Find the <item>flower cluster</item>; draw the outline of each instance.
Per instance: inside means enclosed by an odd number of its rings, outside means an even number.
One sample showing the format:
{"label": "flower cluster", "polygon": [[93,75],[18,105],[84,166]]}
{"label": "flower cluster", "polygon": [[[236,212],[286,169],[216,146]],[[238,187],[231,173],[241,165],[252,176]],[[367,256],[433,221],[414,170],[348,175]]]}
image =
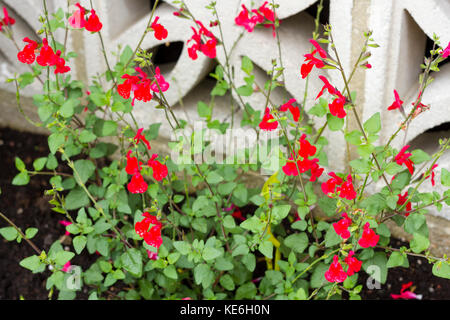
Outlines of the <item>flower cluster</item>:
{"label": "flower cluster", "polygon": [[69,25],[76,29],[80,29],[84,28],[88,31],[93,32],[97,32],[101,30],[103,26],[99,18],[94,9],[91,8],[89,18],[88,16],[86,20],[86,9],[79,4],[81,3],[75,3],[78,8],[68,19]]}
{"label": "flower cluster", "polygon": [[[161,236],[161,232],[162,224],[156,217],[151,215],[147,212],[143,213],[144,218],[142,221],[136,222],[135,227],[135,232],[149,245],[158,248],[160,247],[163,241]],[[150,259],[150,254],[149,257]]]}
{"label": "flower cluster", "polygon": [[3,7],[3,12],[4,16],[1,20],[0,18],[0,33],[2,30],[2,26],[10,26],[14,24],[15,24],[15,19],[10,17],[6,8],[7,7]]}
{"label": "flower cluster", "polygon": [[40,66],[47,67],[54,66],[55,68],[54,73],[57,74],[67,73],[71,70],[70,67],[65,65],[66,61],[61,57],[61,51],[57,49],[56,54],[52,47],[50,47],[46,38],[43,39],[41,47],[37,57],[35,53],[39,46],[37,42],[26,37],[22,40],[27,43],[23,49],[17,53],[17,57],[20,62],[27,64],[31,64],[36,61]]}
{"label": "flower cluster", "polygon": [[[262,120],[259,125],[260,129],[268,131],[274,130],[278,127],[278,123],[270,112],[270,108],[266,108]],[[284,112],[288,111],[289,110],[292,115],[294,121],[298,123],[300,116],[300,110],[298,106],[294,106],[293,104],[296,103],[296,99],[292,98],[287,102],[279,107],[279,111]]]}
{"label": "flower cluster", "polygon": [[350,251],[344,261],[348,265],[347,271],[344,271],[343,267],[339,261],[339,256],[335,255],[331,264],[329,268],[325,273],[325,277],[327,281],[340,283],[346,280],[347,276],[351,276],[357,272],[359,272],[361,268],[362,262],[353,257],[354,253],[353,251]]}
{"label": "flower cluster", "polygon": [[120,95],[125,99],[129,99],[132,91],[133,93],[132,106],[134,106],[134,101],[137,100],[144,102],[147,102],[151,100],[153,96],[151,91],[159,93],[161,88],[162,93],[163,92],[167,91],[169,87],[169,83],[165,81],[165,80],[160,71],[159,67],[155,67],[155,77],[154,81],[148,78],[147,74],[143,72],[141,68],[137,67],[135,69],[138,75],[132,75],[126,74],[121,77],[126,80],[117,86],[117,90]]}
{"label": "flower cluster", "polygon": [[[129,192],[137,194],[144,193],[148,190],[148,185],[145,181],[141,173],[143,163],[139,161],[137,157],[131,155],[133,150],[129,150],[126,156],[127,161],[125,169],[128,174],[132,176],[131,181],[128,183],[127,188]],[[153,154],[147,163],[148,166],[152,168],[153,173],[153,177],[156,181],[160,181],[164,179],[168,174],[168,170],[167,166],[161,163],[157,160],[155,160],[158,156],[157,154]],[[142,133],[143,129],[144,128],[140,128],[137,133],[135,137],[133,138],[136,145],[140,142],[143,142],[146,146],[148,150],[152,150],[149,142]]]}
{"label": "flower cluster", "polygon": [[319,93],[316,98],[317,100],[323,94],[325,90],[327,90],[329,94],[330,94],[336,97],[335,98],[329,105],[329,109],[331,114],[339,118],[344,118],[347,114],[344,108],[344,106],[346,102],[346,98],[342,95],[340,91],[330,84],[328,80],[323,76],[319,76],[319,77],[324,83],[324,85]]}
{"label": "flower cluster", "polygon": [[267,7],[268,2],[266,1],[257,9],[251,9],[251,17],[249,11],[243,3],[242,5],[242,9],[238,15],[235,19],[236,25],[244,27],[248,32],[252,32],[257,24],[261,24],[267,28],[272,28],[273,37],[276,37],[275,28],[276,28],[275,23],[276,16],[274,11]]}
{"label": "flower cluster", "polygon": [[310,144],[306,139],[306,135],[304,133],[299,140],[300,147],[294,161],[294,155],[292,155],[287,161],[286,165],[283,166],[282,169],[285,174],[289,176],[297,176],[301,173],[311,170],[311,176],[309,180],[313,182],[323,173],[324,169],[319,167],[318,162],[318,158],[308,159],[316,154],[316,147]]}
{"label": "flower cluster", "polygon": [[338,194],[339,197],[344,198],[348,200],[352,200],[356,198],[356,192],[354,189],[352,182],[352,178],[350,174],[347,176],[347,180],[345,181],[334,173],[335,172],[330,172],[328,175],[332,177],[321,185],[322,190],[327,196],[331,198],[334,193]]}
{"label": "flower cluster", "polygon": [[[216,49],[217,41],[215,37],[212,32],[207,29],[200,21],[196,20],[196,23],[199,28],[198,32],[194,27],[191,27],[194,33],[191,38],[187,42],[188,45],[191,41],[193,43],[188,49],[188,55],[192,60],[196,60],[198,57],[197,51],[201,51],[204,55],[212,59],[216,57]],[[207,40],[202,39],[202,36],[207,39]]]}
{"label": "flower cluster", "polygon": [[153,29],[155,38],[159,40],[162,40],[168,37],[168,32],[162,24],[157,23],[160,17],[156,16],[154,21],[152,22],[151,27]]}
{"label": "flower cluster", "polygon": [[[303,64],[302,64],[300,72],[301,72],[302,79],[306,78],[312,70],[314,66],[319,69],[324,67],[325,63],[321,60],[326,58],[327,56],[326,52],[320,46],[316,40],[310,39],[310,43],[315,47],[315,50],[311,53],[306,54],[304,55],[305,59]],[[319,54],[322,59],[317,58],[315,56],[316,53],[320,53]]]}
{"label": "flower cluster", "polygon": [[405,165],[410,173],[412,175],[414,171],[414,165],[413,161],[408,158],[413,154],[409,153],[405,153],[405,151],[411,146],[407,145],[406,144],[395,157],[394,159],[398,165]]}

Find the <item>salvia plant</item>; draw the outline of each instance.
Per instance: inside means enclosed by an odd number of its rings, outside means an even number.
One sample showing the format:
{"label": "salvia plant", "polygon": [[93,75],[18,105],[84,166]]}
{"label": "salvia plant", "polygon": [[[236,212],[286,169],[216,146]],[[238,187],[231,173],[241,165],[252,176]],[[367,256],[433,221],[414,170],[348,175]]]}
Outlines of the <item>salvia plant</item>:
{"label": "salvia plant", "polygon": [[[19,42],[14,36],[14,20],[5,9],[0,25],[1,34],[13,41],[18,50],[17,59],[30,69],[8,80],[17,89],[17,106],[29,123],[48,129],[48,156],[35,159],[32,168],[16,157],[17,174],[12,185],[27,185],[34,175],[49,175],[51,188],[45,191],[53,210],[66,228],[71,245],[65,248],[58,239],[49,248],[38,248],[31,238],[39,231],[32,227],[24,231],[1,212],[1,217],[10,225],[0,229],[2,236],[10,241],[26,241],[37,253],[22,260],[20,265],[34,273],[51,271],[46,283],[50,298],[74,299],[81,290],[88,290],[90,299],[359,299],[362,288],[361,273],[370,274],[374,286],[384,284],[390,267],[409,267],[408,256],[427,257],[435,276],[450,278],[450,265],[447,256],[436,257],[431,254],[426,214],[433,207],[439,210],[450,203],[450,190],[440,193],[432,190],[436,183],[450,188],[450,172],[441,168],[440,181],[434,181],[439,159],[449,147],[449,139],[440,140],[440,150],[432,155],[406,145],[398,151],[390,143],[430,108],[421,99],[432,79],[430,72],[438,72],[440,63],[450,55],[450,47],[442,48],[436,36],[430,55],[424,58],[417,97],[411,106],[405,105],[395,90],[389,112],[401,112],[405,118],[385,144],[378,142],[382,124],[379,112],[363,122],[355,104],[356,92],[351,91],[351,80],[357,69],[370,69],[370,51],[378,47],[369,31],[363,34],[365,42],[352,70],[344,70],[333,39],[332,26],[319,26],[322,3],[317,6],[316,27],[298,74],[305,81],[305,93],[310,77],[319,77],[324,87],[316,94],[314,106],[292,98],[279,105],[272,103],[271,95],[277,87],[284,87],[284,70],[278,32],[277,4],[270,2],[248,9],[244,4],[234,20],[241,33],[231,48],[224,45],[221,21],[214,1],[207,6],[214,18],[210,21],[198,21],[183,1],[173,1],[178,8],[173,15],[191,21],[190,38],[184,46],[193,61],[204,55],[218,64],[210,76],[217,81],[207,102],[198,101],[198,114],[207,128],[224,135],[229,128],[248,128],[259,140],[264,134],[275,133],[267,143],[272,147],[270,157],[251,164],[238,162],[224,163],[193,161],[196,154],[202,154],[211,144],[204,134],[200,143],[191,143],[203,133],[185,131],[193,124],[176,116],[165,95],[171,84],[153,62],[151,53],[140,48],[144,37],[166,38],[168,33],[163,20],[155,15],[156,0],[147,26],[136,48],[118,47],[116,64],[107,57],[102,38],[102,12],[76,4],[76,10],[61,9],[51,14],[43,0],[42,29]],[[77,29],[99,38],[108,70],[85,83],[71,78],[71,61],[77,58],[77,52],[67,52],[67,42],[59,43],[53,36],[58,29],[66,31]],[[257,83],[254,66],[247,56],[242,57],[241,70],[245,75],[245,85],[237,85],[229,59],[237,40],[259,28],[278,44],[279,55],[274,58],[265,83]],[[132,112],[136,101],[157,101],[157,107],[147,112],[161,112],[174,132],[183,132],[168,144],[172,150],[188,150],[179,162],[167,155],[154,153],[151,146],[157,137],[161,123],[140,127]],[[343,172],[327,172],[328,156],[324,147],[333,143],[322,136],[326,129],[344,137],[348,148],[355,148],[357,153]],[[32,96],[40,121],[32,121],[21,108],[20,92],[36,80],[42,85],[42,93]],[[389,219],[412,236],[408,246],[390,248],[391,233],[386,224]],[[226,120],[213,119],[214,100],[231,93],[230,115]],[[316,69],[328,69],[342,78],[343,88],[337,88]],[[93,264],[83,270],[70,263],[76,255],[91,255]],[[266,166],[267,159],[277,160],[279,164],[266,179],[253,178]],[[256,106],[244,101],[255,95],[263,95],[266,103]],[[349,114],[356,119],[358,129],[350,131],[346,125]],[[418,187],[428,184],[431,192],[421,192]],[[216,60],[217,51],[222,51],[226,59]],[[318,130],[313,126],[315,119],[324,125]],[[243,156],[250,156],[253,151],[246,147]],[[240,124],[235,121],[239,112],[243,116]],[[113,286],[121,290],[113,294],[109,291]]]}

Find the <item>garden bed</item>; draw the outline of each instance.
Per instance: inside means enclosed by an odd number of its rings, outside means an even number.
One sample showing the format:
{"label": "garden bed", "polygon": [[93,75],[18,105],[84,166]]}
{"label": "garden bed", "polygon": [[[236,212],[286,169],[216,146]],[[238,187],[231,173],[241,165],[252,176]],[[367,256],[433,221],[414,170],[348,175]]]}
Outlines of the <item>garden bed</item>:
{"label": "garden bed", "polygon": [[[32,241],[40,248],[47,248],[57,239],[63,237],[65,228],[58,222],[65,217],[51,210],[51,206],[44,195],[44,190],[49,187],[47,175],[34,176],[26,187],[11,186],[11,182],[17,171],[14,164],[14,160],[16,156],[20,157],[28,167],[32,167],[32,161],[39,157],[48,155],[47,137],[43,136],[15,131],[10,129],[2,128],[0,132],[0,187],[2,192],[0,196],[0,210],[20,227],[24,230],[28,227],[35,227],[40,230]],[[48,299],[48,292],[45,288],[45,283],[50,271],[38,274],[33,274],[29,271],[19,266],[19,261],[35,253],[25,242],[18,243],[9,243],[2,238],[0,242],[0,299],[18,299],[22,297],[28,300],[39,300]],[[362,299],[391,299],[390,293],[399,294],[402,284],[413,281],[414,293],[423,295],[423,299],[450,299],[450,280],[433,276],[431,271],[432,267],[424,258],[409,257],[410,268],[397,268],[389,270],[387,281],[379,290],[370,290],[364,285],[361,293]],[[87,253],[75,257],[72,263],[86,269],[96,257],[90,257]],[[405,244],[397,239],[392,239],[391,246],[397,248]],[[359,283],[365,284],[368,275],[361,271]],[[77,294],[77,299],[86,299],[88,295],[86,290]],[[0,227],[5,227],[6,223],[2,220]],[[109,289],[114,292],[114,287]]]}

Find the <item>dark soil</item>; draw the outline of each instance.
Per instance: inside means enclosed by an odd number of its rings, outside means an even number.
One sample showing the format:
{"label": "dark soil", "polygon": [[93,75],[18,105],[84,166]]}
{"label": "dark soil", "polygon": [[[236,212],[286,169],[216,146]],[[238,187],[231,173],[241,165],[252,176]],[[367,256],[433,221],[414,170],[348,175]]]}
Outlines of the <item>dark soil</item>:
{"label": "dark soil", "polygon": [[[59,222],[64,216],[51,210],[48,200],[44,195],[44,191],[49,188],[48,180],[49,176],[40,175],[32,177],[29,185],[21,187],[11,186],[12,179],[18,173],[13,161],[17,155],[25,162],[27,168],[32,169],[32,163],[35,158],[48,156],[47,138],[44,136],[18,132],[10,129],[0,128],[0,186],[1,190],[0,199],[0,211],[4,214],[23,230],[29,227],[34,227],[40,229],[33,241],[37,247],[47,252],[52,243],[64,235],[65,229]],[[31,247],[23,241],[19,243],[9,243],[0,236],[0,300],[9,299],[16,300],[22,298],[29,300],[39,300],[48,299],[48,292],[45,288],[46,280],[50,273],[47,269],[44,273],[34,274],[18,265],[21,260],[35,253]],[[437,299],[450,299],[450,280],[443,279],[433,276],[431,271],[432,267],[424,258],[409,257],[410,268],[395,268],[389,270],[387,281],[379,290],[368,290],[365,284],[368,276],[364,272],[360,272],[359,283],[364,285],[361,293],[362,299],[391,299],[390,293],[400,294],[401,285],[413,281],[412,289],[417,294],[422,294],[424,300]],[[94,261],[87,255],[81,255],[74,258],[72,262],[85,270]],[[405,244],[398,240],[393,238],[391,245],[397,248]],[[77,299],[87,299],[86,292],[77,293]],[[5,221],[1,220],[0,227],[8,226]],[[66,168],[57,168],[62,171]],[[247,211],[243,210],[244,217]]]}

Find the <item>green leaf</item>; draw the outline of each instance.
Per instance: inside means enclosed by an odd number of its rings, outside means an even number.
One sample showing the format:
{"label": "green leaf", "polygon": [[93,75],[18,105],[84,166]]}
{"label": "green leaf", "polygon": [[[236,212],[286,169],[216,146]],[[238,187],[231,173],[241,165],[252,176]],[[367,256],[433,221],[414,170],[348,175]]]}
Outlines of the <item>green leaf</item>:
{"label": "green leaf", "polygon": [[117,133],[118,124],[115,122],[117,121],[109,120],[106,121],[98,118],[94,126],[94,134],[100,137],[111,136],[115,136]]}
{"label": "green leaf", "polygon": [[61,133],[52,133],[48,138],[48,143],[50,151],[53,154],[55,154],[60,147],[64,145],[65,141],[65,135]]}
{"label": "green leaf", "polygon": [[400,266],[407,267],[409,266],[408,259],[402,255],[402,253],[396,251],[391,254],[387,263],[387,267],[390,268],[396,267]]}
{"label": "green leaf", "polygon": [[38,233],[38,229],[36,228],[34,228],[30,227],[32,228],[27,228],[25,232],[26,239],[31,239]]}
{"label": "green leaf", "polygon": [[71,190],[65,199],[66,207],[67,210],[74,210],[89,205],[90,201],[89,198],[83,189],[79,188],[74,188],[76,189]]}
{"label": "green leaf", "polygon": [[442,168],[441,173],[441,182],[443,186],[450,187],[450,172],[444,168]]}
{"label": "green leaf", "polygon": [[302,232],[303,233],[298,233],[290,235],[284,239],[284,244],[289,248],[298,253],[302,253],[307,247],[309,243],[308,237],[307,237],[306,233]]}
{"label": "green leaf", "polygon": [[345,134],[345,140],[354,145],[359,145],[361,144],[361,140],[362,134],[360,131],[356,130],[350,132]]}
{"label": "green leaf", "polygon": [[344,124],[344,120],[345,119],[336,117],[329,113],[328,115],[327,113],[328,126],[331,131],[337,131],[341,130]]}
{"label": "green leaf", "polygon": [[15,228],[11,227],[5,227],[0,229],[0,234],[8,241],[12,241],[16,239],[19,234],[18,233]]}
{"label": "green leaf", "polygon": [[273,259],[273,243],[267,240],[266,241],[262,241],[259,245],[259,246],[258,250],[265,256],[270,259]]}
{"label": "green leaf", "polygon": [[410,242],[410,244],[411,250],[415,253],[419,253],[425,250],[429,247],[430,243],[429,239],[423,235],[419,233],[415,233],[413,234],[413,238]]}
{"label": "green leaf", "polygon": [[415,163],[413,164],[419,164],[423,162],[431,160],[431,157],[425,152],[420,149],[416,149],[411,152],[412,155],[411,156],[409,159]]}
{"label": "green leaf", "polygon": [[443,278],[450,279],[450,264],[447,262],[438,262],[434,264],[432,270],[433,275]]}
{"label": "green leaf", "polygon": [[363,126],[366,132],[370,134],[374,134],[378,133],[381,129],[381,123],[380,112],[377,112],[370,118],[365,122]]}
{"label": "green leaf", "polygon": [[322,197],[318,200],[318,204],[320,208],[327,216],[331,217],[335,215],[336,213],[337,203],[337,199],[326,197]]}
{"label": "green leaf", "polygon": [[163,271],[164,275],[171,279],[177,280],[178,279],[178,275],[176,269],[174,265],[170,265],[163,269]]}
{"label": "green leaf", "polygon": [[350,161],[350,165],[354,170],[357,173],[367,173],[370,171],[371,167],[371,162],[366,159],[357,159]]}
{"label": "green leaf", "polygon": [[252,73],[253,69],[253,64],[251,60],[246,56],[243,56],[242,58],[241,69],[248,75],[250,75]]}
{"label": "green leaf", "polygon": [[252,282],[247,282],[241,286],[236,290],[236,294],[235,298],[236,300],[249,299],[253,299],[257,293],[257,289],[255,284]]}
{"label": "green leaf", "polygon": [[19,262],[19,265],[33,272],[37,270],[41,267],[42,263],[37,255],[33,255],[24,259]]}
{"label": "green leaf", "polygon": [[210,171],[212,172],[209,172],[206,178],[207,182],[210,184],[217,184],[223,181],[225,179],[222,176],[215,171]]}
{"label": "green leaf", "polygon": [[386,283],[388,269],[387,271],[387,263],[386,254],[382,252],[376,252],[373,257],[367,260],[363,263],[362,267],[366,272],[368,274],[374,279],[382,284]]}
{"label": "green leaf", "polygon": [[291,205],[279,205],[274,207],[273,206],[272,213],[274,217],[274,218],[281,221],[282,219],[286,218],[290,211],[291,207]]}
{"label": "green leaf", "polygon": [[142,270],[143,266],[142,256],[141,252],[137,249],[135,248],[131,248],[121,255],[121,260],[123,268],[127,271],[132,275],[139,278],[142,274]]}
{"label": "green leaf", "polygon": [[72,116],[74,113],[75,108],[78,104],[78,99],[70,99],[65,101],[59,110],[60,115],[64,117],[64,118],[68,118]]}
{"label": "green leaf", "polygon": [[22,172],[27,170],[26,169],[24,162],[18,157],[15,157],[15,165],[17,169],[18,170]]}
{"label": "green leaf", "polygon": [[41,171],[44,167],[47,161],[47,157],[40,157],[42,158],[35,159],[33,162],[33,166],[36,172],[37,171]]}
{"label": "green leaf", "polygon": [[367,144],[362,144],[358,146],[357,151],[360,156],[364,158],[368,158],[371,155],[375,148],[372,144],[368,143],[370,144],[365,143]]}
{"label": "green leaf", "polygon": [[202,256],[205,261],[215,260],[214,259],[222,255],[222,251],[212,247],[206,247],[203,249]]}
{"label": "green leaf", "polygon": [[390,162],[386,167],[386,172],[390,175],[394,175],[402,171],[403,171],[404,168],[401,166],[394,162]]}
{"label": "green leaf", "polygon": [[87,241],[87,240],[86,236],[80,235],[78,236],[76,236],[73,240],[73,245],[76,253],[79,254],[82,252],[86,245]]}
{"label": "green leaf", "polygon": [[76,255],[72,252],[66,251],[63,250],[56,253],[55,259],[55,263],[62,266],[67,263],[67,262],[71,259]]}
{"label": "green leaf", "polygon": [[318,117],[323,117],[326,113],[327,115],[328,107],[328,103],[326,99],[322,98],[320,98],[320,102],[315,105],[307,111],[309,114],[314,115]]}
{"label": "green leaf", "polygon": [[214,280],[214,274],[211,270],[209,266],[206,264],[198,264],[194,269],[194,279],[196,284],[202,284],[203,288],[205,288],[212,284]]}
{"label": "green leaf", "polygon": [[325,236],[325,246],[328,247],[332,247],[340,243],[341,243],[342,239],[335,231],[333,227],[329,227],[327,232]]}
{"label": "green leaf", "polygon": [[325,273],[328,269],[330,267],[323,263],[319,263],[312,273],[310,283],[311,288],[318,288],[322,286],[322,282],[323,283],[327,281],[324,276]]}
{"label": "green leaf", "polygon": [[[82,184],[85,184],[95,171],[95,165],[89,160],[78,160],[74,162],[75,171],[76,170],[77,171]],[[77,177],[75,174],[73,176]]]}
{"label": "green leaf", "polygon": [[88,143],[93,141],[96,139],[96,135],[92,132],[89,130],[84,130],[80,133],[79,137],[79,141],[82,143]]}
{"label": "green leaf", "polygon": [[235,289],[235,285],[233,279],[229,274],[226,274],[221,277],[219,283],[220,281],[221,286],[225,289],[229,291],[233,291]]}
{"label": "green leaf", "polygon": [[29,175],[28,175],[27,171],[23,171],[16,175],[13,179],[12,184],[18,186],[26,185],[29,183],[30,179]]}
{"label": "green leaf", "polygon": [[210,119],[212,113],[212,109],[205,103],[203,101],[199,101],[197,104],[197,111],[200,117],[201,117],[205,118]]}
{"label": "green leaf", "polygon": [[184,241],[176,241],[174,242],[173,243],[174,247],[183,255],[187,255],[191,250],[191,248],[190,244]]}

